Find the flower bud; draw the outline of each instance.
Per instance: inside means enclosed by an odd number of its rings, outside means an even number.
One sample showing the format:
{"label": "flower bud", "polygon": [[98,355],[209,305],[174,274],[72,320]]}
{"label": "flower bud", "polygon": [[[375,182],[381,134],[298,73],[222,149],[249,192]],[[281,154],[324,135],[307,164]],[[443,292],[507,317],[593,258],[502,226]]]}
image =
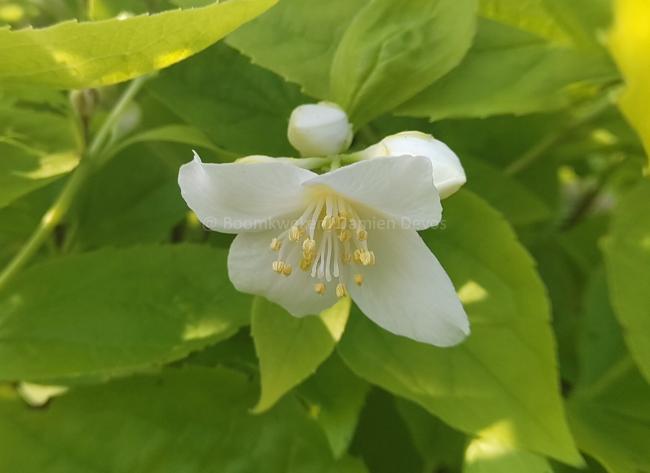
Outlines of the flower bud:
{"label": "flower bud", "polygon": [[432,163],[434,184],[441,198],[446,198],[458,190],[466,181],[466,175],[458,157],[447,145],[428,134],[416,131],[406,131],[389,136],[363,151],[362,155],[367,158],[408,155],[413,156],[423,156],[428,158]]}
{"label": "flower bud", "polygon": [[335,104],[328,102],[321,102],[317,104],[307,104],[296,107],[291,114],[288,129],[288,138],[293,147],[297,149],[302,156],[327,156],[339,154],[348,148],[352,140],[352,127],[344,110]]}
{"label": "flower bud", "polygon": [[248,155],[250,156],[243,157],[236,160],[235,162],[241,164],[253,164],[269,162],[276,162],[276,159],[280,158],[273,158],[268,156],[262,155]]}

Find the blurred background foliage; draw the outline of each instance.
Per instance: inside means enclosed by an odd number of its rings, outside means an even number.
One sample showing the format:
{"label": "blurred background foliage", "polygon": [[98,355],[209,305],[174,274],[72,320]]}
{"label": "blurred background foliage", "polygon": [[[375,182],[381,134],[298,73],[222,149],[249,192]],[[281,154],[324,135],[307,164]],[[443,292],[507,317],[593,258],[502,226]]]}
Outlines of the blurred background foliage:
{"label": "blurred background foliage", "polygon": [[[269,10],[270,0],[231,0],[220,5],[206,0],[0,0],[0,93],[0,266],[10,269],[35,231],[40,237],[20,266],[0,276],[0,467],[21,472],[157,471],[336,472],[352,473],[650,472],[650,188],[643,140],[650,143],[650,3],[646,0],[328,0],[281,0]],[[176,182],[178,169],[196,148],[206,161],[229,162],[246,155],[294,156],[286,137],[287,118],[296,105],[323,99],[336,100],[352,115],[357,131],[352,149],[364,148],[391,133],[412,129],[431,133],[457,151],[469,176],[465,189],[445,202],[444,228],[421,233],[450,274],[473,322],[473,336],[463,345],[446,351],[389,335],[344,302],[318,316],[297,320],[266,301],[236,292],[227,279],[225,260],[231,236],[206,232],[183,203]],[[85,22],[34,30],[74,19]],[[165,16],[135,16],[166,11]]]}

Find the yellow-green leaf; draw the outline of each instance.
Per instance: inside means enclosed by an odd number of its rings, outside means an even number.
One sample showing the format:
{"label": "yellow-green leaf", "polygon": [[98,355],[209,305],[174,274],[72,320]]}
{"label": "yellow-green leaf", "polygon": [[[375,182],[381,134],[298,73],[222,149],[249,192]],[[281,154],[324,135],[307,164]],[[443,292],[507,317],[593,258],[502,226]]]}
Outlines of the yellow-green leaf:
{"label": "yellow-green leaf", "polygon": [[261,397],[253,411],[262,412],[270,408],[287,392],[316,371],[318,367],[331,353],[344,331],[350,309],[350,300],[346,298],[340,301],[332,307],[318,315],[299,318],[292,316],[280,307],[261,298],[256,298],[253,308],[252,329],[256,352],[260,361],[261,381]]}
{"label": "yellow-green leaf", "polygon": [[32,84],[68,89],[102,86],[124,81],[143,74],[170,66],[204,49],[234,30],[242,24],[256,17],[274,4],[277,0],[231,0],[223,3],[217,3],[201,8],[170,11],[150,16],[146,15],[123,19],[116,18],[103,21],[78,23],[74,21],[61,23],[44,29],[0,30],[0,84]]}

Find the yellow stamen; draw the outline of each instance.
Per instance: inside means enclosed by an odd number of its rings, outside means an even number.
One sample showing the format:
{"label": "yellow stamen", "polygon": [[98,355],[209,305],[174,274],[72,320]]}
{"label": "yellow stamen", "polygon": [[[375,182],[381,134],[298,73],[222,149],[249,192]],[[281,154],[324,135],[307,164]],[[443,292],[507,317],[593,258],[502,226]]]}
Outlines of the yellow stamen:
{"label": "yellow stamen", "polygon": [[278,273],[282,273],[285,264],[283,261],[277,260],[278,261],[273,261],[272,266],[273,271],[277,272]]}
{"label": "yellow stamen", "polygon": [[348,293],[345,284],[341,283],[339,283],[336,287],[336,293],[337,297],[341,298],[347,296]]}
{"label": "yellow stamen", "polygon": [[302,237],[304,233],[304,229],[300,227],[293,225],[295,226],[292,226],[289,232],[289,240],[294,241],[299,241]]}
{"label": "yellow stamen", "polygon": [[342,242],[348,241],[351,237],[351,233],[350,230],[344,229],[346,230],[342,230],[339,235],[339,240]]}
{"label": "yellow stamen", "polygon": [[326,287],[324,283],[316,283],[314,286],[314,290],[317,294],[322,295],[325,293]]}
{"label": "yellow stamen", "polygon": [[360,264],[361,264],[361,256],[363,253],[361,249],[356,249],[353,254],[353,259],[355,263]]}
{"label": "yellow stamen", "polygon": [[364,228],[363,230],[362,228],[357,231],[357,239],[360,241],[366,241],[368,237],[368,233]]}
{"label": "yellow stamen", "polygon": [[361,252],[359,259],[361,264],[365,266],[374,265],[375,263],[375,257],[374,252],[366,250],[365,250]]}
{"label": "yellow stamen", "polygon": [[285,263],[282,269],[281,274],[285,276],[289,276],[292,272],[292,267],[290,264],[286,263]]}
{"label": "yellow stamen", "polygon": [[334,227],[335,223],[335,222],[334,218],[330,215],[325,215],[322,221],[321,226],[323,230],[330,230]]}
{"label": "yellow stamen", "polygon": [[344,264],[349,264],[352,262],[352,258],[353,259],[351,254],[346,252],[346,253],[343,254],[342,260]]}
{"label": "yellow stamen", "polygon": [[306,239],[305,239],[302,245],[303,252],[306,253],[311,253],[315,250],[316,244],[315,240],[308,238]]}
{"label": "yellow stamen", "polygon": [[276,238],[273,238],[270,245],[271,250],[276,251],[280,250],[282,243],[282,241]]}
{"label": "yellow stamen", "polygon": [[313,259],[311,258],[302,258],[300,262],[300,269],[304,271],[308,271],[310,268],[313,262]]}
{"label": "yellow stamen", "polygon": [[354,276],[354,280],[357,286],[361,286],[363,283],[364,279],[362,275],[360,274],[355,274]]}

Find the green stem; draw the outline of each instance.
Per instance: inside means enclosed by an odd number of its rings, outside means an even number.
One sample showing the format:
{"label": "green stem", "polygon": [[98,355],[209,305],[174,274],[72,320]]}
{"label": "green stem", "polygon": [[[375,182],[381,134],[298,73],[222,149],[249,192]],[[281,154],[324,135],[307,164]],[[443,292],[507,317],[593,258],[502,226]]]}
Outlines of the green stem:
{"label": "green stem", "polygon": [[0,274],[0,289],[6,285],[28,262],[50,236],[56,227],[66,215],[79,191],[98,163],[98,157],[114,123],[148,78],[144,76],[131,82],[107,117],[91,144],[86,155],[84,155],[63,188],[61,192],[52,205],[42,218],[38,226],[29,239]]}
{"label": "green stem", "polygon": [[612,104],[611,100],[609,96],[605,96],[599,101],[591,106],[593,107],[581,116],[573,120],[560,130],[552,132],[544,137],[531,148],[505,168],[505,173],[509,175],[515,175],[527,169],[548,152],[552,148],[564,139],[571,133],[582,126],[594,120],[603,114]]}
{"label": "green stem", "polygon": [[150,76],[141,76],[132,81],[117,102],[105,120],[97,134],[95,136],[88,150],[88,157],[94,157],[99,155],[101,150],[109,136],[113,126],[123,112],[139,91]]}

